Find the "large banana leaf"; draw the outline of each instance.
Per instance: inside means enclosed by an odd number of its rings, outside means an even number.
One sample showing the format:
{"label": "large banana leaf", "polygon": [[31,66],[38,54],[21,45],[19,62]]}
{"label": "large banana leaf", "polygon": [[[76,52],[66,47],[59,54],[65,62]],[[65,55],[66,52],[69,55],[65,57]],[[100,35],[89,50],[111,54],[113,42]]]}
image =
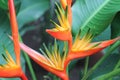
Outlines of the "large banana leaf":
{"label": "large banana leaf", "polygon": [[50,0],[21,0],[22,2],[21,6],[20,11],[17,16],[18,22],[20,28],[26,23],[36,20],[41,16],[42,16],[45,11],[48,10],[49,6],[49,4]]}
{"label": "large banana leaf", "polygon": [[111,29],[112,35],[111,33],[111,38],[114,38],[120,35],[120,12],[118,12],[113,21],[111,25]]}
{"label": "large banana leaf", "polygon": [[113,18],[117,11],[118,12],[120,9],[120,0],[76,0],[76,2],[73,6],[72,11],[73,9],[73,34],[75,35],[78,31],[80,28],[80,26],[83,31],[84,32],[85,32],[89,29],[91,29],[91,32],[96,35],[100,34],[102,31],[106,29],[111,22]]}

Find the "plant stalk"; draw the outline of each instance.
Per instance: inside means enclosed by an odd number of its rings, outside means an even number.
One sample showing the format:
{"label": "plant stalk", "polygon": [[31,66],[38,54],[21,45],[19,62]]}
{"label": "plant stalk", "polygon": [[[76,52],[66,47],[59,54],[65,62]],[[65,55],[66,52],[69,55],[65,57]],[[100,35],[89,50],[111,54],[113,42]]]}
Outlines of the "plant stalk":
{"label": "plant stalk", "polygon": [[95,69],[96,71],[96,69],[100,64],[104,62],[104,61],[116,48],[120,45],[120,41],[117,41],[116,43],[112,45],[103,57],[90,69],[86,75],[85,74],[81,80],[87,80],[87,79],[92,73],[92,71],[93,73]]}
{"label": "plant stalk", "polygon": [[[33,80],[37,80],[35,74],[35,73],[33,69],[32,64],[29,57],[28,56],[24,51],[23,53],[24,57],[28,65],[28,67],[30,71],[32,79]],[[21,36],[19,35],[20,42],[23,42]]]}
{"label": "plant stalk", "polygon": [[[120,66],[120,60],[119,60],[113,71],[119,68]],[[108,80],[113,80],[112,77]]]}
{"label": "plant stalk", "polygon": [[86,57],[85,64],[84,75],[86,75],[88,70],[89,61],[89,57],[90,56]]}
{"label": "plant stalk", "polygon": [[111,72],[107,74],[101,76],[96,79],[95,77],[95,80],[110,80],[108,79],[117,75],[119,75],[120,71],[120,69],[116,69]]}

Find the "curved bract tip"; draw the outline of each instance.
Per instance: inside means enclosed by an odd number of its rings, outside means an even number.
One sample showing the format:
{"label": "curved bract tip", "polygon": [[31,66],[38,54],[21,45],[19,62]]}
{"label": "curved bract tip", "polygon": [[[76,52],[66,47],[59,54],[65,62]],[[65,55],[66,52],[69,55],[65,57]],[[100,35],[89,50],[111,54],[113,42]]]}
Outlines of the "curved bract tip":
{"label": "curved bract tip", "polygon": [[49,33],[49,34],[57,39],[65,41],[67,41],[71,39],[71,32],[69,31],[54,31],[50,29],[47,29],[46,32]]}
{"label": "curved bract tip", "polygon": [[[49,61],[50,59],[47,59],[51,57],[49,53],[48,55],[50,56],[48,58],[46,55],[46,57],[34,50],[25,45],[26,44],[20,43],[20,46],[23,51],[27,53],[30,57],[31,58],[37,63],[45,69],[54,74],[60,77],[65,76],[63,75],[67,75],[65,69],[63,69],[61,70],[56,67],[53,67],[50,63]],[[55,55],[54,54],[54,56],[55,56]],[[53,60],[51,60],[51,61],[52,61]],[[54,62],[53,63],[54,65]]]}
{"label": "curved bract tip", "polygon": [[[111,45],[111,44],[115,43],[117,41],[120,40],[120,37],[111,40],[102,41],[102,42],[96,42],[96,43],[92,43],[89,45],[94,44],[92,45],[93,47],[90,48],[86,50],[81,50],[81,49],[80,50],[71,50],[69,55],[68,55],[70,59],[83,58],[83,57],[86,57],[96,53]],[[83,44],[84,45],[84,44]],[[96,45],[97,44],[97,45]],[[94,46],[95,45],[95,46]],[[88,47],[88,46],[87,46]]]}

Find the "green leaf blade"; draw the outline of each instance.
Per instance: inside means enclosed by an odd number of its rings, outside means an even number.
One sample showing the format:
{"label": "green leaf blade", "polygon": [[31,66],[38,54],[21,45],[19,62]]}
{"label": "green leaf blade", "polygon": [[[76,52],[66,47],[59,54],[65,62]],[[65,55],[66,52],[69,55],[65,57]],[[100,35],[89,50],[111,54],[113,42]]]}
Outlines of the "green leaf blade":
{"label": "green leaf blade", "polygon": [[[89,1],[91,0],[87,1],[89,0],[78,0],[73,7],[73,34],[77,34],[75,33],[78,32],[79,28],[81,27],[81,28],[84,34],[90,27],[92,33],[94,33],[96,35],[100,34],[100,33],[106,29],[111,22],[113,18],[117,11],[118,12],[120,9],[120,1],[118,0],[95,0]],[[76,7],[79,7],[79,10],[76,10]]]}
{"label": "green leaf blade", "polygon": [[38,19],[41,15],[42,16],[45,11],[48,10],[49,6],[49,0],[36,0],[32,1],[34,0],[28,1],[30,0],[24,0],[22,3],[20,11],[17,16],[19,27],[20,28],[25,24]]}

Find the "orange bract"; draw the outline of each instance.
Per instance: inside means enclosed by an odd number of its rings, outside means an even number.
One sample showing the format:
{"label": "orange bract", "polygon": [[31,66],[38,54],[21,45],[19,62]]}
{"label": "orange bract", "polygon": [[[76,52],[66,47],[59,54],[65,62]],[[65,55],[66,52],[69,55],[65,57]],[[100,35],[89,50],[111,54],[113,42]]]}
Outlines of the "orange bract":
{"label": "orange bract", "polygon": [[64,78],[62,79],[67,78],[64,80],[68,80],[67,74],[66,73],[66,69],[64,68],[64,64],[66,57],[66,52],[63,57],[61,56],[57,48],[57,44],[54,45],[54,48],[52,52],[50,51],[45,47],[45,51],[47,52],[42,51],[43,55],[35,51],[24,44],[22,43],[20,43],[20,45],[21,49],[27,53],[33,60],[45,69],[54,74],[60,77],[60,78]]}
{"label": "orange bract", "polygon": [[65,41],[71,40],[72,36],[71,38],[72,34],[71,36],[71,29],[68,19],[68,9],[66,8],[65,12],[62,7],[57,5],[56,3],[58,10],[58,12],[56,9],[56,12],[60,25],[59,25],[52,21],[52,22],[55,26],[56,27],[52,29],[48,29],[45,31],[49,33],[49,34],[57,39],[62,40],[67,40]]}
{"label": "orange bract", "polygon": [[84,40],[85,36],[84,38],[80,40],[76,40],[78,41],[76,44],[76,41],[74,45],[73,45],[71,50],[68,56],[69,56],[70,59],[82,58],[88,56],[89,56],[98,52],[102,50],[112,44],[119,40],[120,40],[120,37],[110,40],[99,42],[90,43],[90,40],[92,39],[88,39],[86,40],[88,41]]}

